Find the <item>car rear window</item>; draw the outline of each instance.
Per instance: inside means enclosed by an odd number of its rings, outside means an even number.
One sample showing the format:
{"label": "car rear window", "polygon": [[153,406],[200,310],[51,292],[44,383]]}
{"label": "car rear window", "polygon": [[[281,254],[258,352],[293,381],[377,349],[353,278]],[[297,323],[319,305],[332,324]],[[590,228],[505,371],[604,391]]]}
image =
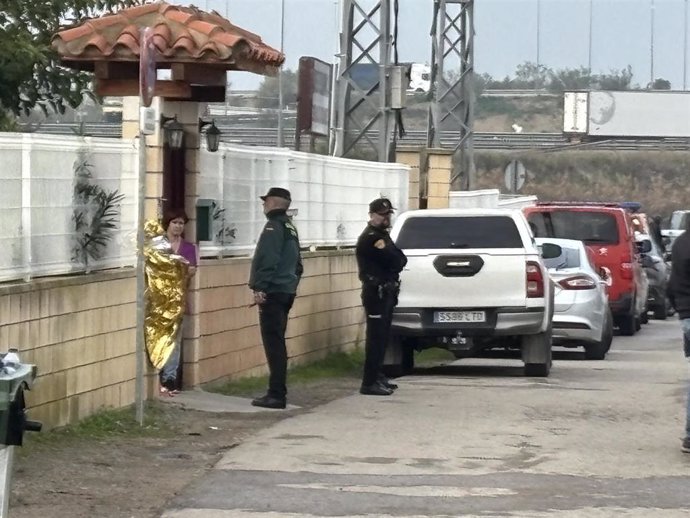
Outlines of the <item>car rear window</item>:
{"label": "car rear window", "polygon": [[513,219],[505,216],[467,216],[463,217],[413,217],[405,220],[395,243],[402,249],[453,249],[476,248],[523,248],[522,240]]}
{"label": "car rear window", "polygon": [[672,214],[670,225],[670,228],[675,229],[682,230],[686,228],[686,221],[688,216],[688,212],[677,211]]}
{"label": "car rear window", "polygon": [[565,211],[558,211],[536,212],[529,214],[528,218],[535,237],[548,237],[580,240],[588,243],[605,244],[615,244],[619,242],[619,234],[616,218],[613,214],[595,211]]}
{"label": "car rear window", "polygon": [[544,259],[545,267],[550,268],[559,269],[576,268],[580,267],[580,254],[578,249],[561,246],[562,253],[557,257]]}

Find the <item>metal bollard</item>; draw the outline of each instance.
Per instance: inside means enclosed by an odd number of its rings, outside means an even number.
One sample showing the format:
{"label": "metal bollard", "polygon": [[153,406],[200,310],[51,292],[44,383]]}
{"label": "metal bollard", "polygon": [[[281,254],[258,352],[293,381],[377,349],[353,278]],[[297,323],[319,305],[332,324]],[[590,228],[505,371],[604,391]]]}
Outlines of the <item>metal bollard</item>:
{"label": "metal bollard", "polygon": [[7,518],[9,510],[9,501],[11,490],[11,481],[15,446],[22,446],[24,431],[40,431],[43,423],[27,420],[25,409],[24,390],[30,390],[36,377],[37,369],[35,365],[21,363],[16,350],[11,348],[7,353],[3,354],[0,363],[0,518]]}

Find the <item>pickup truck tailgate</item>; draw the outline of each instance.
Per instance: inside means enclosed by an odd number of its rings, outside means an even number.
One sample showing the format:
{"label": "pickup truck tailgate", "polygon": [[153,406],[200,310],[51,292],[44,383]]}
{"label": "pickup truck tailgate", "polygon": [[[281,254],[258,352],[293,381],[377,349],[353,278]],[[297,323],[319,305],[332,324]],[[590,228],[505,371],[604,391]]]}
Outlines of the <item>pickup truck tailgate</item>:
{"label": "pickup truck tailgate", "polygon": [[505,249],[488,249],[460,250],[456,252],[438,251],[404,250],[408,260],[408,264],[401,274],[401,290],[399,298],[398,308],[471,308],[513,306],[526,306],[526,262],[524,249]]}

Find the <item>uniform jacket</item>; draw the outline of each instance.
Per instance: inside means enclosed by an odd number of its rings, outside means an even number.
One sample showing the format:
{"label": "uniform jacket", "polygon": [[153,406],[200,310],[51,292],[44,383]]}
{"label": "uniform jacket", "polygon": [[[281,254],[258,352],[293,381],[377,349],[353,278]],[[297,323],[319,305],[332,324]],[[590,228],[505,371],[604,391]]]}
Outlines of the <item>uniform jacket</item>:
{"label": "uniform jacket", "polygon": [[686,319],[690,318],[690,231],[687,231],[677,237],[673,244],[671,256],[672,266],[672,270],[668,286],[668,293],[671,303],[678,313],[680,319]]}
{"label": "uniform jacket", "polygon": [[298,234],[297,230],[284,210],[273,210],[266,215],[268,219],[259,238],[252,262],[249,283],[250,289],[267,293],[282,293],[295,294],[300,279],[303,271]]}
{"label": "uniform jacket", "polygon": [[356,254],[359,270],[359,279],[366,284],[382,284],[399,279],[399,274],[407,263],[407,259],[403,252],[394,244],[387,231],[373,226],[369,223],[358,239],[356,247]]}

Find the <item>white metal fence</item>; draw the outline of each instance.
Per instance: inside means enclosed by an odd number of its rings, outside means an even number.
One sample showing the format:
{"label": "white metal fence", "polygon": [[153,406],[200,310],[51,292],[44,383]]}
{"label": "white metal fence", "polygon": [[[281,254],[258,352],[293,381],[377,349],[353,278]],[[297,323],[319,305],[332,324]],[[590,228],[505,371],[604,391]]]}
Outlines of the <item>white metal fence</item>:
{"label": "white metal fence", "polygon": [[388,197],[399,211],[407,210],[409,167],[399,164],[386,164],[306,154],[285,149],[251,147],[223,144],[216,153],[202,151],[200,165],[201,177],[198,196],[214,207],[213,241],[201,243],[201,253],[205,255],[244,253],[253,249],[265,221],[259,196],[265,193],[273,185],[291,190],[294,220],[299,232],[302,246],[346,246],[354,244],[366,223],[369,201],[381,196]]}
{"label": "white metal fence", "polygon": [[[0,199],[0,281],[17,279],[133,264],[135,248],[137,191],[137,150],[133,141],[79,137],[51,136],[35,134],[0,133],[0,152],[2,157]],[[79,238],[84,245],[96,228],[89,224],[100,206],[99,196],[115,196],[116,192],[124,196],[111,207],[118,222],[99,259],[91,259],[78,244]],[[76,230],[77,221],[85,222],[85,227],[80,231]]]}
{"label": "white metal fence", "polygon": [[[0,151],[3,161],[0,173],[0,282],[37,276],[62,274],[87,270],[133,265],[135,260],[138,154],[136,141],[32,134],[0,133]],[[383,164],[306,154],[283,149],[223,145],[216,154],[201,150],[199,196],[213,206],[213,240],[200,243],[203,255],[240,254],[252,252],[265,219],[259,197],[272,186],[286,187],[292,192],[294,216],[303,246],[346,246],[354,244],[367,219],[368,203],[379,196],[387,196],[400,211],[407,209],[409,168],[399,164]],[[115,202],[117,225],[100,258],[90,259],[77,242],[94,227],[77,230],[77,220],[91,221],[98,208],[98,197],[117,193],[123,197]]]}

